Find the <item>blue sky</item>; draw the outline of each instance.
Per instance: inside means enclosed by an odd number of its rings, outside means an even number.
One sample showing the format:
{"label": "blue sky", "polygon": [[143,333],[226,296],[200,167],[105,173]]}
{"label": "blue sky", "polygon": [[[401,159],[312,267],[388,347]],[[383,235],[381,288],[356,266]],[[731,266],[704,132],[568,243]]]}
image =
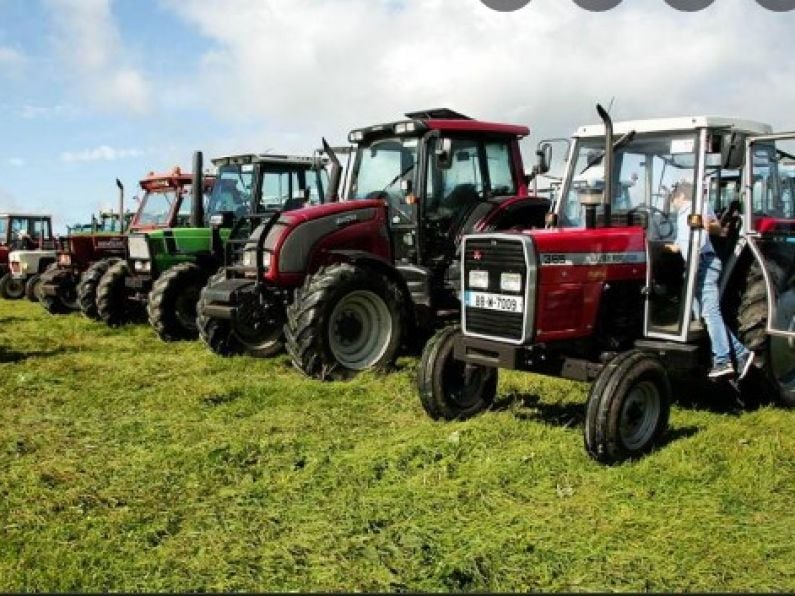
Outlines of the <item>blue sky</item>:
{"label": "blue sky", "polygon": [[115,204],[115,178],[120,177],[131,195],[145,172],[188,166],[193,149],[203,149],[207,157],[232,152],[311,152],[323,135],[340,144],[351,127],[398,118],[404,111],[444,105],[481,117],[530,125],[534,135],[523,145],[527,157],[540,137],[568,136],[578,125],[595,121],[594,103],[614,99],[614,117],[628,118],[710,113],[768,121],[776,127],[795,129],[792,107],[795,13],[774,13],[749,0],[719,0],[700,13],[681,13],[659,0],[627,0],[607,13],[589,13],[568,0],[535,0],[517,13],[496,13],[475,0],[0,0],[0,208],[54,213],[57,228],[88,218],[93,210]]}

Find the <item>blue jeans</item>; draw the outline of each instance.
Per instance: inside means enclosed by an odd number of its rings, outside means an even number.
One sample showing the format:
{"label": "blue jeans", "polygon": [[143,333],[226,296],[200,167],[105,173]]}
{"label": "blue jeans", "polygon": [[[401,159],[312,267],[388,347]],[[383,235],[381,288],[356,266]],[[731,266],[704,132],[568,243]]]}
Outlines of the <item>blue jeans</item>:
{"label": "blue jeans", "polygon": [[731,362],[731,355],[733,351],[737,359],[744,357],[748,352],[747,348],[739,341],[725,324],[721,315],[718,283],[722,269],[720,260],[714,252],[700,253],[693,307],[695,316],[704,320],[710,339],[714,366],[719,366]]}

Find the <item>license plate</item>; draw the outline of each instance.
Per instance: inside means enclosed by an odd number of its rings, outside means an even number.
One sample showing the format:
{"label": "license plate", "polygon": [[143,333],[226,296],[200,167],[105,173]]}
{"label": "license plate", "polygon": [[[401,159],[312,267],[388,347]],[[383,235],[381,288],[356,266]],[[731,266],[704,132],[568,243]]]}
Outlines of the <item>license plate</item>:
{"label": "license plate", "polygon": [[465,291],[465,303],[468,307],[500,311],[504,312],[523,313],[523,298],[519,296],[514,296],[481,292]]}

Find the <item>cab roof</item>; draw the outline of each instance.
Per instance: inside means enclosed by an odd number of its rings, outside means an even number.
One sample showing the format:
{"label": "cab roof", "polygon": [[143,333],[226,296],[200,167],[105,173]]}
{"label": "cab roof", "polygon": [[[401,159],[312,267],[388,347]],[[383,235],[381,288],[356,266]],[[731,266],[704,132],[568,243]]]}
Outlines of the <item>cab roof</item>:
{"label": "cab roof", "polygon": [[448,108],[435,108],[406,113],[405,115],[408,120],[404,120],[358,128],[351,131],[349,138],[352,142],[356,140],[355,133],[361,133],[362,139],[372,135],[409,134],[416,136],[419,131],[437,130],[443,132],[470,132],[489,133],[521,137],[529,136],[530,130],[525,126],[477,120]]}
{"label": "cab roof", "polygon": [[51,218],[51,214],[38,214],[28,213],[12,212],[10,213],[0,213],[0,218],[20,217],[21,218]]}
{"label": "cab roof", "polygon": [[[685,116],[681,117],[660,118],[614,122],[614,133],[618,135],[624,134],[633,130],[637,133],[643,133],[669,131],[690,131],[702,128],[725,129],[752,134],[764,134],[772,132],[772,127],[767,124],[749,120],[716,116]],[[580,138],[605,136],[605,129],[603,124],[593,124],[579,127],[572,136]]]}

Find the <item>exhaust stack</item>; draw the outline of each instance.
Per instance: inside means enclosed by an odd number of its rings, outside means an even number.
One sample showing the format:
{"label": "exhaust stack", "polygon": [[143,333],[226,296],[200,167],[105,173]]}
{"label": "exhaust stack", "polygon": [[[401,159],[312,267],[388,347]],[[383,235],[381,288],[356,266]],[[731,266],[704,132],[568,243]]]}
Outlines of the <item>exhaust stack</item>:
{"label": "exhaust stack", "polygon": [[611,207],[613,183],[613,163],[614,159],[613,134],[613,123],[607,111],[599,104],[597,104],[597,111],[605,126],[605,151],[603,159],[604,171],[604,189],[602,199],[603,210],[605,226],[610,227]]}
{"label": "exhaust stack", "polygon": [[117,177],[116,184],[119,190],[119,204],[118,202],[119,214],[120,232],[124,232],[125,223],[124,212],[124,187],[121,181]]}
{"label": "exhaust stack", "polygon": [[203,153],[199,151],[194,152],[192,170],[192,202],[190,218],[190,226],[196,228],[204,227],[204,207],[203,203],[204,199],[203,184]]}
{"label": "exhaust stack", "polygon": [[325,138],[322,138],[323,148],[324,152],[327,154],[332,165],[331,172],[329,176],[329,183],[327,197],[327,202],[337,202],[339,199],[339,188],[342,168],[338,158],[330,145]]}

